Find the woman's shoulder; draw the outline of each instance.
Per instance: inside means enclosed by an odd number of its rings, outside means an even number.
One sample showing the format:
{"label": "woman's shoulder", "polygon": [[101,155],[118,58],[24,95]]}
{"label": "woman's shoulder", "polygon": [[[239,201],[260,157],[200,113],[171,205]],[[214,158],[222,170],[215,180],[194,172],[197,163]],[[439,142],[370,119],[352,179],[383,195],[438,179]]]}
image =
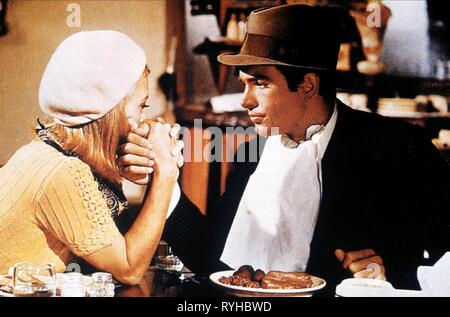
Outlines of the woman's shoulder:
{"label": "woman's shoulder", "polygon": [[49,160],[54,160],[54,162],[50,165],[54,166],[53,170],[55,174],[66,176],[80,177],[85,178],[94,179],[94,176],[89,165],[84,162],[79,158],[75,156],[71,155],[67,155],[67,153],[63,153],[49,145],[44,142],[38,140],[36,146],[42,148],[49,153]]}
{"label": "woman's shoulder", "polygon": [[23,172],[27,171],[34,173],[35,171],[45,169],[45,167],[55,167],[60,161],[64,160],[64,156],[54,149],[43,142],[37,139],[35,139],[29,143],[19,148],[10,158],[5,165],[4,169],[18,170],[19,169]]}
{"label": "woman's shoulder", "polygon": [[43,159],[62,158],[63,154],[61,153],[38,138],[34,138],[31,142],[20,147],[11,158],[12,159],[25,156],[31,160],[36,159],[42,160]]}
{"label": "woman's shoulder", "polygon": [[39,139],[36,139],[25,145],[18,150],[7,164],[17,165],[17,164],[33,173],[39,174],[45,178],[49,179],[56,175],[60,177],[80,175],[86,177],[93,178],[93,175],[89,166],[77,157],[67,155],[55,148]]}
{"label": "woman's shoulder", "polygon": [[64,162],[70,160],[74,158],[82,163],[82,161],[74,157],[70,157],[59,151],[57,149],[50,145],[37,138],[28,143],[17,150],[10,160],[19,160],[22,158],[27,158],[26,161],[31,163],[37,161],[43,164],[52,164],[55,168],[58,163]]}

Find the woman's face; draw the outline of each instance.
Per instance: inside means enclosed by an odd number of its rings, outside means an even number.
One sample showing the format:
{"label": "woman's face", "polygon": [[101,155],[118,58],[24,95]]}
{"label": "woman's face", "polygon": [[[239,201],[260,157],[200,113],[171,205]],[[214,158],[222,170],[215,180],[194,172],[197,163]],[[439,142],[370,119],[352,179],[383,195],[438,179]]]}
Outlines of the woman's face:
{"label": "woman's face", "polygon": [[139,80],[136,85],[136,87],[129,100],[129,101],[125,107],[125,112],[129,120],[131,119],[137,123],[141,122],[144,108],[149,107],[145,104],[149,96],[148,91],[148,80],[146,75],[143,75]]}

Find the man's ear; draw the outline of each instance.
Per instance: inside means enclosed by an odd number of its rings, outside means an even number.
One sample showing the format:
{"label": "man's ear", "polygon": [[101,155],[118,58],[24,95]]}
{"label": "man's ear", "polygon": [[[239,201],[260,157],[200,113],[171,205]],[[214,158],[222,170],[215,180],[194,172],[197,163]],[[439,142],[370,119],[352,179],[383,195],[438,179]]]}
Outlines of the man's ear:
{"label": "man's ear", "polygon": [[303,82],[299,85],[299,88],[302,89],[306,97],[310,98],[318,94],[320,83],[320,79],[316,74],[312,73],[307,73],[304,77],[304,78]]}

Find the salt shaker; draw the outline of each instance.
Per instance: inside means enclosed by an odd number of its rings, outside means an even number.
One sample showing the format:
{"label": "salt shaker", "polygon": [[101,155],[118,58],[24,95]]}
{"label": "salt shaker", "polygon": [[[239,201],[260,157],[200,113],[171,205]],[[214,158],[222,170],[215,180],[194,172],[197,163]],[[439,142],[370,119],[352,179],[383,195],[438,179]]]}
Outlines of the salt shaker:
{"label": "salt shaker", "polygon": [[180,259],[175,255],[173,254],[171,249],[169,245],[164,241],[160,241],[156,254],[156,259],[155,264],[156,268],[166,271],[180,272],[184,266]]}
{"label": "salt shaker", "polygon": [[64,297],[84,297],[85,295],[85,290],[83,282],[83,275],[80,273],[74,272],[70,272],[72,273],[65,273],[63,276],[63,283],[61,286],[61,296]]}
{"label": "salt shaker", "polygon": [[90,297],[114,297],[114,290],[115,286],[112,282],[112,276],[110,273],[98,272],[92,274],[93,282],[90,284],[88,288],[88,292]]}

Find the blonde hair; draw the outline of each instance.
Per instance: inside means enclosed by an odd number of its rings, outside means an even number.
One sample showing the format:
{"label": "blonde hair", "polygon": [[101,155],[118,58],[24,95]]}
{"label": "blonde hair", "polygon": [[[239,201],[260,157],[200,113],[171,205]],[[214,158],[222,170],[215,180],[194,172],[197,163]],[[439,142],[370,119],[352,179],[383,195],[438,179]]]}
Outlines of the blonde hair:
{"label": "blonde hair", "polygon": [[[89,165],[94,174],[116,185],[121,185],[122,179],[116,162],[117,154],[117,150],[126,137],[129,131],[128,120],[125,109],[136,88],[135,84],[130,90],[126,97],[112,110],[104,116],[99,119],[78,127],[68,127],[60,125],[54,125],[49,128],[50,132],[55,136],[56,140],[65,151],[70,151],[76,153],[82,161]],[[147,77],[150,72],[146,66],[142,76]]]}
{"label": "blonde hair", "polygon": [[82,161],[89,165],[94,173],[99,177],[117,185],[121,184],[122,179],[116,162],[117,150],[123,139],[128,134],[128,124],[127,117],[125,113],[126,97],[122,102],[106,115],[97,120],[76,128],[59,125],[52,126],[49,129],[54,136],[59,144],[64,150],[76,153]]}

